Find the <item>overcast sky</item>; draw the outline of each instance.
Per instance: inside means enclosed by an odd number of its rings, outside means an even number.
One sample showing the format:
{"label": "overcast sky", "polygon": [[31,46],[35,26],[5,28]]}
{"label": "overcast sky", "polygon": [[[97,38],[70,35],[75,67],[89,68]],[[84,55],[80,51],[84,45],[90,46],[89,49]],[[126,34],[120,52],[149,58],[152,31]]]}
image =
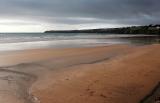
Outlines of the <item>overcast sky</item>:
{"label": "overcast sky", "polygon": [[53,29],[51,30],[64,29],[82,29],[95,28],[116,27],[132,25],[141,25],[156,24],[160,23],[160,0],[0,0],[0,32],[41,32],[43,31]]}

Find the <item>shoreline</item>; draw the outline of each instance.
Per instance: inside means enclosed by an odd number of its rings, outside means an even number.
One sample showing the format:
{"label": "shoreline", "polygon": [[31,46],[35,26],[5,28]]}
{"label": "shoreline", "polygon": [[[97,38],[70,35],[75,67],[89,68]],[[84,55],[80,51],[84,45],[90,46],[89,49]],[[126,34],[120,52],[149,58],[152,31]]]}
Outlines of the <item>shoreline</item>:
{"label": "shoreline", "polygon": [[[3,74],[1,78],[7,77],[11,80],[21,84],[23,86],[30,85],[23,82],[31,80],[23,76],[19,76],[17,73],[29,74],[34,76],[39,79],[32,84],[30,88],[26,89],[30,95],[30,99],[39,100],[43,103],[54,103],[52,102],[61,103],[65,101],[72,103],[78,103],[84,100],[88,103],[95,101],[95,103],[100,103],[106,101],[112,103],[117,103],[117,100],[122,100],[118,103],[127,103],[127,99],[126,101],[123,100],[123,96],[129,99],[134,100],[132,102],[138,101],[144,97],[154,86],[157,80],[160,80],[158,73],[160,73],[160,71],[156,68],[160,67],[159,62],[160,60],[158,59],[160,48],[159,44],[154,45],[140,46],[115,45],[99,47],[81,48],[59,49],[46,49],[28,50],[5,53],[0,55],[1,59],[1,69],[4,65],[4,71],[15,71],[14,75],[9,73]],[[135,80],[136,76],[133,75],[136,73],[142,73],[139,75],[140,81],[136,82]],[[14,90],[15,82],[11,82],[8,88],[12,89]],[[4,79],[0,83],[1,83],[7,87],[8,83]],[[138,93],[139,91],[143,92],[136,95],[132,95],[132,92]],[[14,96],[14,95],[9,103],[13,103]],[[19,93],[23,93],[24,92],[18,89]],[[68,90],[70,91],[70,95],[67,95]],[[0,100],[4,103],[3,98],[0,98]],[[123,73],[121,69],[125,69]],[[123,63],[128,62],[128,65]],[[151,65],[154,68],[150,69]],[[149,80],[146,83],[145,79]],[[139,65],[132,65],[137,63]],[[146,84],[149,86],[142,86]],[[140,90],[136,91],[138,87]],[[21,101],[15,103],[22,103]],[[144,62],[141,65],[140,62]],[[135,70],[129,69],[134,68]],[[85,94],[81,93],[84,91]],[[148,71],[152,71],[151,73]],[[0,87],[2,89],[4,87]],[[145,90],[142,88],[146,88]],[[146,64],[147,66],[143,65]],[[148,68],[145,70],[143,69]],[[25,103],[29,102],[24,102]]]}
{"label": "shoreline", "polygon": [[[118,35],[107,35],[99,34],[101,35],[96,35],[95,38],[92,34],[92,37],[86,35],[82,35],[82,38],[78,37],[80,38],[73,37],[72,39],[69,35],[68,37],[70,38],[64,38],[63,36],[58,38],[43,39],[33,40],[30,41],[26,40],[23,41],[23,39],[18,41],[17,40],[9,41],[1,41],[0,44],[0,52],[14,51],[21,50],[41,49],[54,48],[52,49],[63,48],[82,48],[87,47],[85,48],[92,47],[102,46],[109,45],[116,45],[120,44],[131,45],[143,45],[147,43],[159,43],[159,35],[146,35],[142,34],[136,35],[124,35],[126,34]],[[148,39],[153,41],[152,42],[148,42],[147,41],[147,39]],[[146,39],[146,41],[145,40],[143,40],[141,39]],[[141,41],[136,41],[139,40]]]}

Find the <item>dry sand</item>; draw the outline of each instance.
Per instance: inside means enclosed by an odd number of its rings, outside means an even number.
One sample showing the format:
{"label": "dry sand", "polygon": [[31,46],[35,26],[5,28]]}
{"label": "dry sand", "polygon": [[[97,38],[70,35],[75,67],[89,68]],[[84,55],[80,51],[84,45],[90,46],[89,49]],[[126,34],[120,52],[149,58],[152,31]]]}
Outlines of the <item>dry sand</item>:
{"label": "dry sand", "polygon": [[0,61],[1,68],[0,69],[0,103],[61,103],[139,103],[146,95],[150,93],[160,80],[160,47],[159,43],[154,45],[142,46],[114,45],[101,47],[84,48],[56,49],[49,49],[29,50],[1,53],[0,56],[1,60]]}

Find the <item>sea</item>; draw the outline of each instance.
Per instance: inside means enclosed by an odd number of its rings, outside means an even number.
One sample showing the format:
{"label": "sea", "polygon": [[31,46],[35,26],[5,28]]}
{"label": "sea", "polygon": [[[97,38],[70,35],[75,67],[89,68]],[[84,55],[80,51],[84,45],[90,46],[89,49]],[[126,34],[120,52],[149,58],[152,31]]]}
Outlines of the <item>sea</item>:
{"label": "sea", "polygon": [[103,46],[117,44],[139,45],[144,45],[151,44],[160,43],[160,36],[154,35],[150,35],[136,34],[138,35],[132,34],[109,34],[101,33],[103,34],[97,33],[0,33],[0,51],[9,51],[20,50],[31,49],[50,48],[73,48],[86,47]]}

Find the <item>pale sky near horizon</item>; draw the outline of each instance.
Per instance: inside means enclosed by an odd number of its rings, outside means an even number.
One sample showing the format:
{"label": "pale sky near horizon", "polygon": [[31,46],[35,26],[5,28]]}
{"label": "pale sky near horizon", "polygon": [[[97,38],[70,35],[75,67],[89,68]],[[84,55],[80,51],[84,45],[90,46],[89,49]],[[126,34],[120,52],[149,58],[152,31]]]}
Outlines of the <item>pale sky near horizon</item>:
{"label": "pale sky near horizon", "polygon": [[42,32],[46,30],[63,30],[78,29],[101,28],[120,27],[122,26],[137,25],[160,24],[160,11],[159,7],[160,3],[160,0],[0,0],[0,32]]}

